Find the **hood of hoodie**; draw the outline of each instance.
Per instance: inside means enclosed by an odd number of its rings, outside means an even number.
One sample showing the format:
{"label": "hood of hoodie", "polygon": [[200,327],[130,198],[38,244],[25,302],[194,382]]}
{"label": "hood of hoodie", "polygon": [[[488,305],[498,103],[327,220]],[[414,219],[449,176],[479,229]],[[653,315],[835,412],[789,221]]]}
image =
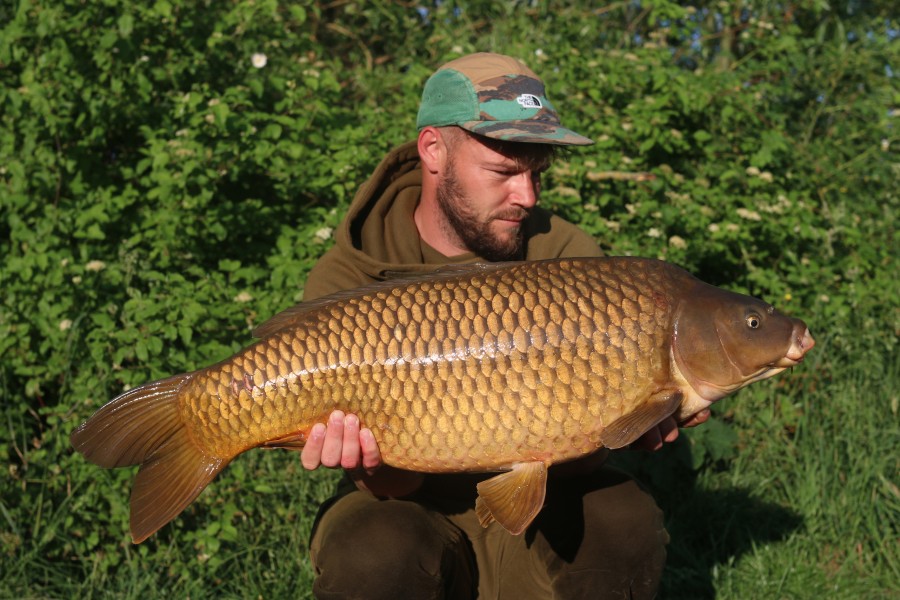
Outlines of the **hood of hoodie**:
{"label": "hood of hoodie", "polygon": [[366,275],[378,280],[404,273],[424,273],[446,264],[459,264],[478,261],[479,257],[473,253],[450,257],[445,257],[430,247],[419,237],[414,220],[414,212],[421,194],[422,174],[416,141],[411,141],[395,148],[384,158],[367,181],[358,190],[345,217],[335,234],[335,242]]}

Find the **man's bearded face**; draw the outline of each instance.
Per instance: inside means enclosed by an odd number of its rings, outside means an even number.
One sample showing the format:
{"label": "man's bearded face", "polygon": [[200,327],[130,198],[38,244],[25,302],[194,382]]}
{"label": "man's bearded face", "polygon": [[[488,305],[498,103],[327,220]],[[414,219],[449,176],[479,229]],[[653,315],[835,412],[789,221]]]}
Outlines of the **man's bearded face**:
{"label": "man's bearded face", "polygon": [[449,234],[457,237],[468,250],[489,261],[523,260],[524,236],[524,223],[530,211],[520,206],[499,206],[493,210],[479,206],[478,201],[467,192],[459,180],[453,160],[448,163],[446,173],[437,188],[436,195],[438,205],[446,220],[445,226],[453,230]]}

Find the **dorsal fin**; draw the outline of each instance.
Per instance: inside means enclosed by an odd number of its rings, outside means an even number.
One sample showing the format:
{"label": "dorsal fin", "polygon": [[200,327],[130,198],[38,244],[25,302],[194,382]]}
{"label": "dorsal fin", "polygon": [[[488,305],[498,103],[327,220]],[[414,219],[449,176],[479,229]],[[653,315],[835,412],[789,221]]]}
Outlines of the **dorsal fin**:
{"label": "dorsal fin", "polygon": [[392,283],[396,285],[428,279],[441,280],[457,277],[465,277],[497,270],[505,269],[526,263],[523,261],[510,261],[508,262],[479,262],[441,265],[430,271],[421,271],[414,273],[399,271],[384,271],[386,279],[381,283]]}
{"label": "dorsal fin", "polygon": [[294,326],[305,314],[335,303],[407,285],[424,281],[439,281],[465,277],[522,264],[521,262],[503,262],[501,263],[476,263],[441,266],[432,271],[411,274],[391,271],[384,272],[387,279],[367,284],[360,287],[341,291],[295,305],[278,313],[254,329],[252,335],[258,338],[264,338],[277,332]]}
{"label": "dorsal fin", "polygon": [[252,330],[251,335],[257,338],[264,338],[279,331],[289,328],[296,324],[305,314],[331,304],[354,296],[355,290],[346,290],[309,301],[299,303],[276,314]]}

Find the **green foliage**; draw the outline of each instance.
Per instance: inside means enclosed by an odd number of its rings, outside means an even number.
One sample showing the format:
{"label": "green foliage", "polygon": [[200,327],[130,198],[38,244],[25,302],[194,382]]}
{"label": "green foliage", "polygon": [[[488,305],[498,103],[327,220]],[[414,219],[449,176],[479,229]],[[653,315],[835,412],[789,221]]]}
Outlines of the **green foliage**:
{"label": "green foliage", "polygon": [[896,229],[900,159],[897,15],[890,3],[718,3],[629,2],[593,9],[578,3],[483,2],[399,3],[237,2],[22,0],[0,5],[0,257],[0,454],[5,460],[0,490],[0,596],[308,596],[311,577],[306,545],[315,508],[331,492],[333,473],[302,473],[294,455],[254,452],[240,458],[172,525],[142,546],[131,546],[126,532],[131,471],[101,471],[71,453],[67,436],[91,412],[127,387],[218,361],[249,342],[251,328],[301,297],[305,275],[327,246],[355,190],[391,146],[412,138],[420,86],[435,66],[469,51],[492,50],[518,55],[544,76],[567,125],[596,139],[596,146],[571,152],[545,175],[543,203],[594,234],[609,253],[656,256],[681,264],[709,282],[760,295],[808,322],[819,344],[803,367],[724,402],[715,419],[660,456],[620,459],[647,477],[670,518],[673,537],[665,597],[748,597],[762,580],[771,596],[888,597],[900,579],[897,549],[897,337],[899,329]]}

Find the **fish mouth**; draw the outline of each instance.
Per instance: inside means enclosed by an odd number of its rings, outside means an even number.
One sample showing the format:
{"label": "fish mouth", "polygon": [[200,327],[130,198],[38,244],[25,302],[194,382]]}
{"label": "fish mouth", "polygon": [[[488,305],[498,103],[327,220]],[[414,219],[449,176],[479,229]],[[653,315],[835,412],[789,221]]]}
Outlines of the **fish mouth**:
{"label": "fish mouth", "polygon": [[[777,362],[774,366],[785,368],[792,367],[802,362],[807,352],[814,347],[816,342],[805,325],[800,325],[795,328],[791,345],[784,357]],[[800,327],[802,327],[802,332],[799,332]]]}

